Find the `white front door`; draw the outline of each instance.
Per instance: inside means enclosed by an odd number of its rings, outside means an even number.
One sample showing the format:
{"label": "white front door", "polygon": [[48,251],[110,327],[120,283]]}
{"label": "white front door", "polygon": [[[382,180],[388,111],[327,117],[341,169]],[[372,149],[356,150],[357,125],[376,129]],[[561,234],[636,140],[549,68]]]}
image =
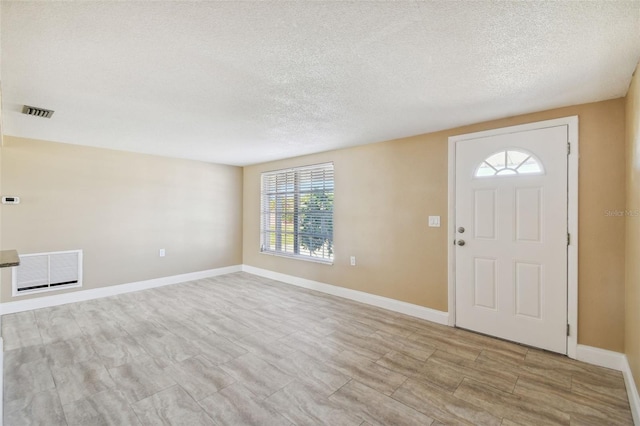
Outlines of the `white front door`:
{"label": "white front door", "polygon": [[455,250],[456,326],[560,353],[567,354],[567,137],[567,125],[460,141],[456,142],[455,229],[456,246]]}

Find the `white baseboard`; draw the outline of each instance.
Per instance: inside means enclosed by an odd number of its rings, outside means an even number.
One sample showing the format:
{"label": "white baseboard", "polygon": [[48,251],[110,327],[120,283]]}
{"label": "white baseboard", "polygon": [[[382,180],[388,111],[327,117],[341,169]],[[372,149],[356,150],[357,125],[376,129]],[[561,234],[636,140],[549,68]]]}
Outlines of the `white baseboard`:
{"label": "white baseboard", "polygon": [[619,371],[623,371],[623,367],[626,362],[626,356],[621,353],[579,344],[577,346],[576,359],[587,363]]}
{"label": "white baseboard", "polygon": [[583,345],[577,345],[577,360],[604,367],[620,371],[623,373],[624,379],[634,423],[636,425],[640,425],[640,397],[626,355],[621,353]]}
{"label": "white baseboard", "polygon": [[633,419],[635,425],[640,425],[640,396],[631,370],[626,355],[625,357],[625,361],[622,372],[624,377],[626,387]]}
{"label": "white baseboard", "polygon": [[132,292],[153,288],[190,281],[237,272],[241,272],[242,268],[239,264],[232,266],[170,276],[124,284],[77,291],[63,294],[35,298],[17,301],[7,302],[0,304],[0,314],[2,315],[78,302]]}
{"label": "white baseboard", "polygon": [[448,313],[413,304],[363,292],[284,274],[247,265],[242,265],[242,271],[300,287],[314,290],[382,308],[392,311],[423,319],[443,325],[448,325],[449,316]]}

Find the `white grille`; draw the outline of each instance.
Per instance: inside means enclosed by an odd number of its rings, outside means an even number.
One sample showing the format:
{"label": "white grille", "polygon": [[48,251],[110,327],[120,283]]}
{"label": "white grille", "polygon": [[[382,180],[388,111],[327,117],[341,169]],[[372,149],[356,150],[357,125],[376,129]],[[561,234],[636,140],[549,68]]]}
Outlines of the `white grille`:
{"label": "white grille", "polygon": [[21,111],[25,114],[40,117],[49,118],[53,115],[54,111],[42,108],[25,105],[24,104],[23,111]]}
{"label": "white grille", "polygon": [[29,254],[20,255],[20,265],[13,268],[12,280],[13,282],[13,296],[22,294],[48,291],[72,287],[80,287],[82,284],[82,250],[75,250],[71,251],[66,251],[45,253]]}

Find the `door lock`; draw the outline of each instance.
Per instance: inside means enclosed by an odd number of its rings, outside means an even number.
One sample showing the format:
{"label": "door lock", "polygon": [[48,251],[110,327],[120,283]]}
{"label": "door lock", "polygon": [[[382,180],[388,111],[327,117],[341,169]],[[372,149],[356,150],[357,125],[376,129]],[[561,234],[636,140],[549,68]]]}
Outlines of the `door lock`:
{"label": "door lock", "polygon": [[462,246],[466,245],[465,244],[465,241],[463,240],[458,240],[457,243],[457,245]]}
{"label": "door lock", "polygon": [[463,227],[459,227],[457,231],[460,233],[464,233],[465,232],[465,228]]}

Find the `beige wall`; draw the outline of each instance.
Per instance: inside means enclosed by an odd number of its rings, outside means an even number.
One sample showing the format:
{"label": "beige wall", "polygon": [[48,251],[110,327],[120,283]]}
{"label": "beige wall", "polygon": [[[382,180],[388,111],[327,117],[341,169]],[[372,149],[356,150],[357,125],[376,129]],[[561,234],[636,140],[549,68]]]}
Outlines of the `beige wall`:
{"label": "beige wall", "polygon": [[[626,218],[626,290],[625,350],[636,384],[640,384],[640,217],[630,215]],[[638,66],[626,98],[626,146],[627,150],[626,175],[626,209],[631,214],[637,214],[640,210],[640,78],[638,74]]]}
{"label": "beige wall", "polygon": [[[580,120],[579,255],[579,343],[622,352],[624,343],[624,244],[624,218],[605,217],[604,210],[625,209],[624,142],[624,98],[609,101],[575,106],[489,122],[441,132],[246,167],[244,171],[244,211],[243,262],[249,265],[400,300],[442,311],[447,311],[447,136],[578,114]],[[331,266],[267,255],[259,253],[259,216],[260,172],[268,170],[311,164],[333,160],[335,167],[335,263]],[[427,228],[428,215],[441,215],[442,228]],[[350,255],[357,256],[357,267],[349,267]]]}
{"label": "beige wall", "polygon": [[[1,247],[16,248],[21,254],[76,249],[84,249],[84,290],[240,264],[242,260],[241,246],[242,242],[242,168],[65,144],[17,138],[5,136],[0,168],[3,194],[21,196],[21,205],[2,205]],[[5,269],[2,282],[2,302],[21,300],[30,296],[11,297],[11,282]],[[159,248],[166,248],[167,257],[159,258]]]}
{"label": "beige wall", "polygon": [[[625,99],[574,106],[392,141],[247,167],[243,171],[239,168],[70,145],[8,137],[0,151],[0,176],[3,194],[22,196],[20,206],[1,206],[0,247],[17,249],[23,253],[82,248],[85,252],[85,289],[125,283],[242,263],[413,303],[442,311],[447,311],[447,136],[572,115],[580,116],[580,195],[579,343],[616,351],[624,351],[625,298],[624,259],[625,218],[607,217],[604,210],[625,209],[625,177],[623,165],[625,156]],[[336,260],[333,266],[298,261],[259,253],[259,184],[261,171],[333,160],[336,176],[335,235]],[[11,301],[8,271],[3,271],[2,302]],[[442,228],[427,228],[428,215],[441,215]],[[358,265],[352,268],[347,263],[351,255],[357,256]],[[168,257],[158,258],[158,248],[166,248]],[[627,218],[627,227],[637,223]],[[627,288],[627,297],[637,294]]]}

